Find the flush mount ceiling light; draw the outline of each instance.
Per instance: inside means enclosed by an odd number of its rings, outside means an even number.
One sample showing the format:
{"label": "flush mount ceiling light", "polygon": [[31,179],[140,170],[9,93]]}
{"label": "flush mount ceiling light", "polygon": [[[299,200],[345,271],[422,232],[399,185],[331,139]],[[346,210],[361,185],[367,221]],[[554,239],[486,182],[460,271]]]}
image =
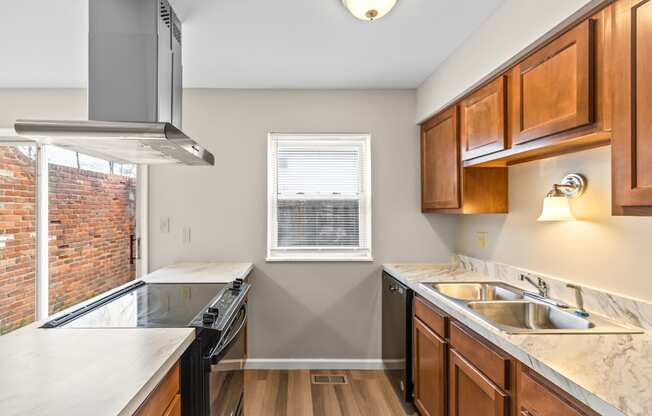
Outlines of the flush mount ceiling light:
{"label": "flush mount ceiling light", "polygon": [[361,20],[370,21],[377,20],[390,12],[397,2],[397,0],[342,0],[342,2],[347,9],[357,18]]}
{"label": "flush mount ceiling light", "polygon": [[579,174],[569,174],[564,177],[560,184],[554,184],[552,189],[544,199],[542,212],[537,221],[572,221],[576,219],[570,208],[569,199],[574,198],[582,194],[585,188],[586,182],[585,178]]}

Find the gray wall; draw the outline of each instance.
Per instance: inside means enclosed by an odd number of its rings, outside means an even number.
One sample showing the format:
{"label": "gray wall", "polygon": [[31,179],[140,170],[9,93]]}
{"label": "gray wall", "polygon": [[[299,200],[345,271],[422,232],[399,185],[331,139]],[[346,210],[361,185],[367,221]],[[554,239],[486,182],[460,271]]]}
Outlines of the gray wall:
{"label": "gray wall", "polygon": [[[150,265],[152,270],[182,260],[251,261],[255,263],[254,288],[251,298],[250,343],[251,358],[378,358],[380,354],[380,272],[383,261],[448,261],[455,237],[456,218],[449,216],[420,214],[418,129],[414,122],[416,104],[414,91],[307,91],[205,90],[185,90],[184,99],[184,130],[216,154],[215,167],[151,167],[150,173]],[[372,138],[373,224],[373,263],[266,263],[266,168],[267,134],[271,132],[371,132]],[[160,230],[160,217],[171,217],[171,233],[163,234]],[[191,227],[191,244],[183,244],[181,229]]]}

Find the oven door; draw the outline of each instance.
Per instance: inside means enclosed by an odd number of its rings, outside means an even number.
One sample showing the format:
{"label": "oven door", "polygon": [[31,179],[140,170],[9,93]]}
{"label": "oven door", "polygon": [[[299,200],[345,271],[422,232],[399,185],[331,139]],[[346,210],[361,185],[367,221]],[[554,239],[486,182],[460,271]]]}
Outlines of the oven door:
{"label": "oven door", "polygon": [[222,342],[211,352],[211,361],[209,379],[209,394],[210,416],[239,416],[244,414],[244,365],[246,356],[245,339],[245,330],[247,319],[246,303],[241,308],[238,314],[226,332]]}

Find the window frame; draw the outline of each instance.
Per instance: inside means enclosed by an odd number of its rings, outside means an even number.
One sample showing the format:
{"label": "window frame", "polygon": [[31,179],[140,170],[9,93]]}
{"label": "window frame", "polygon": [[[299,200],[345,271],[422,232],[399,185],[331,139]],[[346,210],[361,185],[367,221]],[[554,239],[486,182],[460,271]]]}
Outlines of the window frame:
{"label": "window frame", "polygon": [[[269,132],[268,137],[267,168],[267,235],[266,262],[372,262],[372,208],[371,133],[287,133]],[[362,165],[360,182],[361,190],[358,198],[360,209],[360,222],[359,226],[361,241],[366,241],[366,248],[316,247],[277,248],[278,215],[277,204],[279,199],[277,189],[277,144],[279,140],[288,141],[294,140],[305,143],[324,141],[342,141],[343,144],[354,141],[359,142],[362,148],[361,161]],[[331,197],[328,199],[347,199],[344,197]],[[315,199],[308,194],[305,199]]]}

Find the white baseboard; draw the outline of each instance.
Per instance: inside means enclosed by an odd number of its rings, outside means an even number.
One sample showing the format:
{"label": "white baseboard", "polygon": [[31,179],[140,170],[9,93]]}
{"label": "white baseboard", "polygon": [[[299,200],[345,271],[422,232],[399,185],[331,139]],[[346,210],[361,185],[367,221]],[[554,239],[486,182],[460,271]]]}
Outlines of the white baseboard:
{"label": "white baseboard", "polygon": [[384,369],[384,364],[382,359],[256,359],[248,358],[245,367],[247,369],[276,370],[296,370],[300,369],[321,370],[380,370]]}

